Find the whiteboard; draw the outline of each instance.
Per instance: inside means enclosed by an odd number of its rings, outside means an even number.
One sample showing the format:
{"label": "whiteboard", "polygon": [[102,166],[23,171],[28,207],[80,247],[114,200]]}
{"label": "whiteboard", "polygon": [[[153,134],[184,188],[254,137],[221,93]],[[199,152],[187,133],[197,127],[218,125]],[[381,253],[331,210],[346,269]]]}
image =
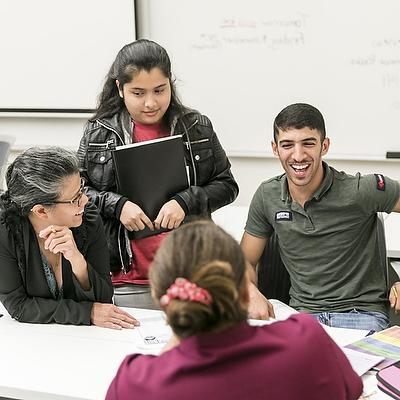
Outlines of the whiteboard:
{"label": "whiteboard", "polygon": [[224,147],[230,155],[250,155],[269,154],[273,120],[279,111],[291,103],[304,102],[316,106],[324,114],[328,135],[331,139],[330,156],[354,159],[383,159],[387,151],[400,151],[398,122],[400,118],[400,3],[396,0],[291,0],[270,1],[264,0],[168,0],[146,0],[140,2],[142,17],[138,22],[138,35],[153,39],[163,45],[171,56],[179,92],[184,102],[209,116]]}
{"label": "whiteboard", "polygon": [[2,63],[0,69],[0,109],[79,110],[95,109],[97,95],[101,90],[103,81],[119,49],[125,44],[135,40],[134,0],[0,0],[0,51]]}

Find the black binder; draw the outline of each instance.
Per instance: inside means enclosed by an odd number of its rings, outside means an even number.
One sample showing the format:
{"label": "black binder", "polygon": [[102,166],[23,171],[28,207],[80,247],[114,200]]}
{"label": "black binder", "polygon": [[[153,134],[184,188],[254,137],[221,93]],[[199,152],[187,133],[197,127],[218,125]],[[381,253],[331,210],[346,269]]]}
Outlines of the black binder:
{"label": "black binder", "polygon": [[[175,135],[162,138],[116,147],[112,154],[116,173],[119,192],[133,202],[140,206],[149,218],[154,221],[161,207],[177,193],[189,187],[183,146],[182,135]],[[168,230],[166,229],[152,231],[146,227],[143,231],[129,232],[129,238],[138,239]]]}

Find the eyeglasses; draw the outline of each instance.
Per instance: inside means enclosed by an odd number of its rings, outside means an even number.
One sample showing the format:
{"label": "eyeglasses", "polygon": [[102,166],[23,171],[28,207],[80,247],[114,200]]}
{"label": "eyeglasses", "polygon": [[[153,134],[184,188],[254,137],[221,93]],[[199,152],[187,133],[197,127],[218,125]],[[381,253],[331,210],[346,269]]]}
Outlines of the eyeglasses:
{"label": "eyeglasses", "polygon": [[85,185],[85,181],[82,177],[81,179],[80,182],[80,187],[79,192],[75,198],[71,200],[55,201],[51,202],[51,204],[69,204],[80,207],[79,206],[81,205],[81,200],[83,196],[84,192],[83,191]]}

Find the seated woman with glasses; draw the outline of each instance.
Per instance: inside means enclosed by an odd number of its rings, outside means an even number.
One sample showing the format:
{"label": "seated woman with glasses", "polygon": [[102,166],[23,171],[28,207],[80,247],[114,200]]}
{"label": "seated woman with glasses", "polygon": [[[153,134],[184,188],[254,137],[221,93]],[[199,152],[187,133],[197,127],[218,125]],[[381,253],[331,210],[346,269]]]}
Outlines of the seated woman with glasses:
{"label": "seated woman with glasses", "polygon": [[21,322],[95,325],[118,329],[134,327],[138,322],[130,315],[112,304],[113,288],[110,275],[108,250],[102,223],[95,206],[89,202],[83,191],[84,183],[80,177],[76,154],[56,147],[46,149],[32,148],[19,155],[8,168],[6,175],[7,190],[0,195],[0,300],[11,316]]}
{"label": "seated woman with glasses", "polygon": [[150,279],[154,300],[165,311],[167,322],[175,333],[160,356],[132,354],[125,358],[109,388],[106,399],[111,400],[139,399],[154,400],[188,399],[193,400],[213,399],[226,400],[244,399],[261,400],[301,399],[314,400],[328,399],[343,400],[357,400],[362,392],[362,381],[352,369],[345,355],[314,318],[306,314],[298,314],[285,321],[280,321],[264,326],[251,326],[246,322],[249,299],[248,280],[245,259],[239,244],[219,227],[209,221],[200,221],[184,225],[170,233],[164,240],[150,268]]}

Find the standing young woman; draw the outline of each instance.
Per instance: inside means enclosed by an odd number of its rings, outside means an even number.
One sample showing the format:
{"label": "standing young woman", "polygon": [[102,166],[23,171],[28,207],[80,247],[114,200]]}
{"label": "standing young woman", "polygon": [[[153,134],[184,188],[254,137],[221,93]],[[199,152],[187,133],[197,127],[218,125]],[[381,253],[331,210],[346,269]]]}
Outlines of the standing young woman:
{"label": "standing young woman", "polygon": [[[166,228],[171,229],[177,228],[188,216],[210,216],[211,212],[233,201],[238,193],[238,187],[231,172],[230,164],[208,118],[201,114],[182,105],[177,96],[172,77],[170,59],[165,49],[153,41],[145,40],[138,40],[123,47],[119,52],[107,76],[95,115],[87,124],[78,152],[82,174],[86,181],[86,193],[98,206],[105,225],[110,253],[114,284],[131,283],[142,296],[136,296],[134,305],[138,307],[153,307],[148,284],[148,267],[166,233],[162,233],[138,240],[129,240],[127,231],[137,231],[148,227],[152,229]],[[190,183],[189,188],[175,195],[162,206],[155,221],[151,221],[138,205],[119,194],[113,167],[112,152],[116,146],[153,139],[182,133],[186,162],[189,169]]]}
{"label": "standing young woman", "polygon": [[345,355],[314,318],[306,314],[297,314],[287,320],[260,327],[249,326],[246,319],[249,296],[245,260],[239,244],[219,227],[208,221],[197,221],[183,226],[169,234],[160,247],[150,270],[150,279],[155,300],[163,308],[174,335],[160,356],[133,354],[124,360],[108,391],[107,400],[122,400],[136,398],[144,400],[202,399],[239,400],[245,399],[260,400],[302,399],[313,400],[329,399],[342,400],[357,400],[362,392],[362,381],[352,369]]}
{"label": "standing young woman", "polygon": [[116,329],[133,327],[137,323],[135,319],[111,303],[113,293],[104,230],[96,207],[88,202],[88,198],[83,192],[83,182],[79,174],[78,161],[75,154],[60,148],[31,148],[17,157],[7,170],[6,177],[7,190],[0,195],[0,300],[13,318],[22,322],[96,325]]}

